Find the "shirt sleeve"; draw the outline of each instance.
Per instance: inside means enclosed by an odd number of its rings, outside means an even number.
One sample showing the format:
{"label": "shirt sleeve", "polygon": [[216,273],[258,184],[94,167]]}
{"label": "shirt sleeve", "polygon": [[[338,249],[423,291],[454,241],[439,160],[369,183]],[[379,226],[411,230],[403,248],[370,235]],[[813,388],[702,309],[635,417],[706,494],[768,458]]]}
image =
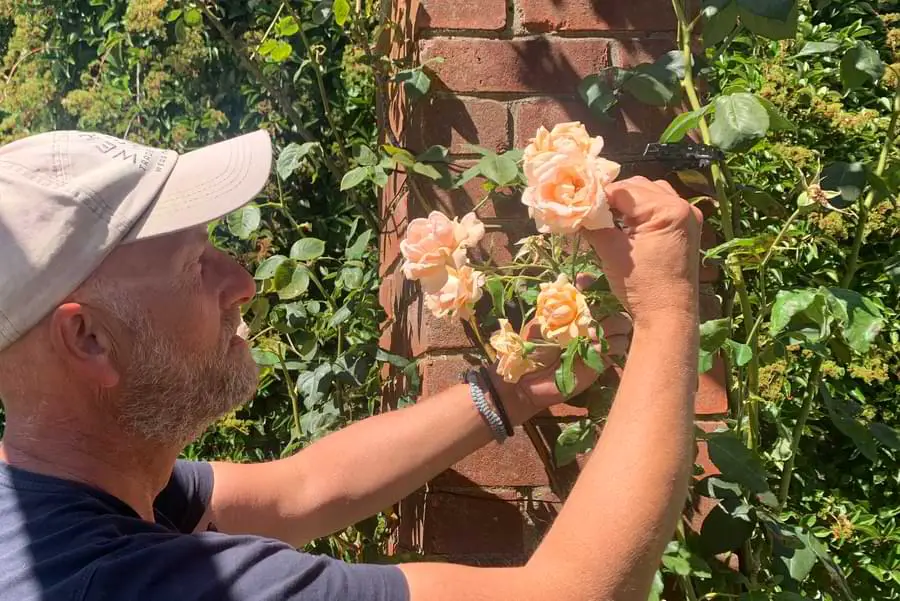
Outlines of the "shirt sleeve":
{"label": "shirt sleeve", "polygon": [[282,542],[258,537],[229,535],[213,532],[205,532],[192,535],[172,535],[166,540],[132,544],[105,558],[92,574],[82,601],[167,601],[171,599],[182,601],[410,601],[405,575],[395,566],[383,565],[349,564],[332,558],[301,553]]}
{"label": "shirt sleeve", "polygon": [[209,463],[192,461],[178,460],[167,485],[157,497],[154,503],[155,510],[169,520],[179,532],[188,534],[194,531],[210,503],[214,482],[213,468]]}

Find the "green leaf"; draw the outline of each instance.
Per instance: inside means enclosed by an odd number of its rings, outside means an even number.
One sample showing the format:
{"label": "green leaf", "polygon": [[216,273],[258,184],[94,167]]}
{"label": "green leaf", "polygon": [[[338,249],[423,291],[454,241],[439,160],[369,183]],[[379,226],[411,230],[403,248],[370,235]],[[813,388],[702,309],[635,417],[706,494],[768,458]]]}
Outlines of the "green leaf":
{"label": "green leaf", "polygon": [[513,182],[517,177],[519,173],[519,168],[515,161],[505,155],[490,154],[481,159],[478,164],[479,170],[482,175],[499,186],[507,185]]}
{"label": "green leaf", "polygon": [[361,166],[350,170],[344,175],[340,184],[340,190],[343,191],[353,188],[357,186],[367,179],[370,173],[370,167]]}
{"label": "green leaf", "polygon": [[341,269],[339,273],[338,280],[342,287],[349,290],[354,290],[360,287],[364,280],[364,273],[361,268],[354,266],[349,266]]}
{"label": "green leaf", "polygon": [[741,440],[732,432],[711,433],[706,437],[710,459],[722,472],[721,478],[737,483],[752,493],[759,494],[769,491],[764,464],[757,454],[745,446]]}
{"label": "green leaf", "polygon": [[738,6],[746,11],[755,15],[769,19],[783,22],[788,20],[797,0],[737,0]]}
{"label": "green leaf", "polygon": [[630,75],[623,85],[623,89],[643,103],[654,106],[671,106],[679,97],[680,86],[666,71],[661,69],[654,64],[640,64],[630,71]]}
{"label": "green leaf", "polygon": [[457,189],[464,187],[463,186],[476,177],[481,176],[481,165],[479,163],[465,170],[454,183],[452,188]]}
{"label": "green leaf", "polygon": [[687,558],[677,555],[666,554],[662,558],[662,565],[669,571],[679,576],[689,576],[691,573],[691,565]]}
{"label": "green leaf", "polygon": [[230,232],[235,236],[241,239],[248,239],[252,233],[259,228],[261,220],[261,213],[259,207],[254,204],[249,204],[229,214],[226,219],[227,226]]}
{"label": "green leaf", "polygon": [[690,131],[698,127],[700,120],[710,109],[712,105],[707,105],[697,110],[683,113],[676,116],[660,137],[660,143],[673,143],[681,141]]}
{"label": "green leaf", "polygon": [[505,317],[505,288],[503,280],[498,277],[491,277],[486,279],[485,288],[490,295],[494,312],[499,317]]}
{"label": "green leaf", "polygon": [[704,14],[706,21],[702,28],[703,42],[705,47],[709,48],[722,42],[735,28],[737,24],[738,12],[738,7],[736,2],[732,0],[720,0],[718,3],[707,6],[704,10]]}
{"label": "green leaf", "polygon": [[352,314],[351,310],[347,306],[343,306],[336,311],[329,320],[328,327],[333,329],[346,321]]}
{"label": "green leaf", "polygon": [[302,144],[292,143],[288,144],[280,153],[276,164],[276,172],[281,179],[286,181],[300,165],[303,158],[311,152],[314,148],[318,146],[318,142],[307,142]]}
{"label": "green leaf", "polygon": [[316,238],[303,238],[294,243],[290,251],[290,257],[298,261],[311,261],[323,256],[325,249],[325,242]]}
{"label": "green leaf", "polygon": [[303,265],[298,265],[293,271],[289,282],[285,286],[278,288],[278,294],[280,299],[285,300],[293,299],[305,293],[309,286],[310,278],[308,269]]}
{"label": "green leaf", "polygon": [[379,160],[378,156],[366,145],[357,145],[353,147],[353,155],[359,165],[364,166],[374,166],[378,164]]}
{"label": "green leaf", "polygon": [[577,383],[574,373],[574,361],[576,357],[579,344],[578,339],[573,339],[566,347],[561,356],[560,364],[555,373],[555,382],[558,389],[564,398],[568,398],[574,391]]}
{"label": "green leaf", "polygon": [[280,361],[278,355],[272,352],[258,348],[251,348],[251,355],[257,365],[261,367],[269,367],[279,365]]}
{"label": "green leaf", "polygon": [[317,25],[321,25],[327,22],[333,13],[333,7],[332,9],[333,1],[331,0],[320,0],[320,2],[314,7],[312,17],[313,22]]}
{"label": "green leaf", "polygon": [[601,355],[590,341],[585,341],[585,343],[580,346],[580,355],[585,364],[596,372],[599,373],[606,371],[607,367]]}
{"label": "green leaf", "polygon": [[754,522],[746,516],[735,517],[731,513],[743,503],[738,497],[727,497],[719,500],[702,522],[698,544],[700,550],[709,555],[715,555],[740,549],[744,542],[749,539],[754,529]]}
{"label": "green leaf", "polygon": [[841,80],[846,90],[861,88],[867,84],[879,81],[885,73],[885,67],[877,50],[865,42],[859,40],[856,45],[845,54],[841,62],[840,68]]}
{"label": "green leaf", "polygon": [[417,162],[437,162],[444,163],[448,162],[449,150],[447,147],[439,145],[433,145],[416,157]]}
{"label": "green leaf", "polygon": [[850,163],[840,161],[831,164],[822,170],[820,184],[823,190],[839,192],[840,196],[830,199],[829,203],[838,208],[844,208],[857,201],[862,195],[867,183],[867,175],[863,164],[858,162]]}
{"label": "green leaf", "polygon": [[880,459],[875,437],[868,427],[857,418],[859,410],[854,402],[835,399],[829,392],[827,387],[823,382],[819,389],[827,408],[830,419],[838,430],[851,439],[864,456],[874,463]]}
{"label": "green leaf", "polygon": [[[795,316],[802,314],[818,303],[823,303],[824,299],[819,291],[806,289],[800,290],[782,290],[777,293],[775,302],[772,309],[769,328],[770,335],[774,336],[785,330]],[[820,312],[813,312],[814,316]]]}
{"label": "green leaf", "polygon": [[361,260],[365,255],[370,241],[372,237],[372,230],[366,230],[359,235],[352,245],[348,246],[345,252],[345,257],[352,260]]}
{"label": "green leaf", "polygon": [[723,346],[728,339],[731,333],[731,321],[728,317],[723,319],[711,320],[707,321],[700,325],[700,348],[709,352],[716,352]]}
{"label": "green leaf", "polygon": [[425,96],[428,92],[431,85],[431,81],[429,77],[422,68],[417,68],[400,71],[396,74],[394,80],[402,84],[405,91],[410,100],[416,100]]}
{"label": "green leaf", "polygon": [[282,40],[277,40],[272,48],[266,55],[275,62],[282,62],[289,58],[293,51],[291,44]]}
{"label": "green leaf", "polygon": [[784,206],[768,192],[755,188],[748,187],[740,191],[741,199],[748,205],[757,209],[767,216],[779,218],[786,218],[788,213]]}
{"label": "green leaf", "polygon": [[557,467],[561,467],[570,464],[576,459],[577,455],[591,450],[596,442],[596,430],[590,419],[583,419],[565,427],[557,438],[554,451],[554,456]]}
{"label": "green leaf", "polygon": [[882,423],[876,422],[871,422],[868,427],[871,434],[883,445],[895,451],[900,452],[900,432],[893,428]]}
{"label": "green leaf", "polygon": [[300,28],[296,20],[293,16],[288,16],[280,19],[277,24],[275,30],[277,34],[284,37],[291,36],[299,32]]}
{"label": "green leaf", "polygon": [[738,13],[742,23],[747,29],[756,34],[773,40],[792,39],[796,36],[799,14],[799,8],[797,4],[792,2],[794,4],[786,19],[775,19],[760,15],[750,7],[757,0],[738,0]]}
{"label": "green leaf", "polygon": [[594,74],[586,77],[581,81],[578,87],[578,91],[579,95],[594,115],[599,116],[608,116],[607,113],[617,102],[617,93],[607,82],[606,78],[600,75]]}
{"label": "green leaf", "polygon": [[651,585],[651,589],[648,596],[648,601],[661,601],[661,596],[665,587],[663,578],[661,572],[657,571],[654,575],[653,581]]}
{"label": "green leaf", "polygon": [[826,41],[822,42],[808,41],[794,57],[794,58],[798,58],[822,54],[830,54],[840,48],[840,43]]}
{"label": "green leaf", "polygon": [[174,22],[182,15],[183,11],[182,9],[171,9],[167,14],[166,18],[167,22]]}
{"label": "green leaf", "polygon": [[738,367],[741,367],[749,363],[752,358],[752,348],[748,345],[730,339],[726,341],[725,345],[729,352],[730,359],[733,364]]}
{"label": "green leaf", "polygon": [[298,394],[302,396],[304,405],[307,410],[311,410],[317,405],[323,401],[330,390],[333,377],[332,367],[329,363],[325,363],[318,366],[315,370],[303,372],[297,376],[296,387]]}
{"label": "green leaf", "polygon": [[720,96],[715,103],[715,119],[710,127],[710,132],[713,144],[725,150],[732,150],[743,147],[764,137],[770,128],[770,118],[767,110],[759,101],[757,97],[749,93],[737,93],[732,95]]}
{"label": "green leaf", "polygon": [[884,327],[884,319],[880,308],[874,302],[854,291],[836,288],[829,289],[828,303],[841,327],[842,337],[849,347],[858,353],[863,354],[867,353],[871,345]]}
{"label": "green leaf", "polygon": [[184,21],[186,25],[191,26],[196,26],[202,23],[202,13],[197,8],[191,8],[184,12]]}
{"label": "green leaf", "polygon": [[276,271],[281,264],[288,260],[287,256],[279,255],[273,255],[259,264],[253,277],[258,280],[265,280],[274,277]]}
{"label": "green leaf", "polygon": [[427,177],[433,180],[437,180],[441,178],[441,174],[434,166],[424,163],[415,162],[412,166],[412,171]]}
{"label": "green leaf", "polygon": [[334,0],[332,7],[334,13],[335,21],[339,26],[343,26],[349,17],[351,7],[348,0]]}

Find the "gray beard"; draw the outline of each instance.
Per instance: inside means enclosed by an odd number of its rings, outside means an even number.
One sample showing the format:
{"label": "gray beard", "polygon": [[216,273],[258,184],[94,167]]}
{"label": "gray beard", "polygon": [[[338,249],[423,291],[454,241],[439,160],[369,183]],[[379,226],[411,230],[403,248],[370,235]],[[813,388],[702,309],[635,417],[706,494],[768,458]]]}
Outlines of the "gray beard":
{"label": "gray beard", "polygon": [[[182,446],[186,445],[217,419],[248,401],[255,394],[258,378],[257,368],[249,357],[237,362],[224,351],[203,357],[183,352],[144,322],[135,332],[137,338],[128,367],[125,371],[117,407],[117,420],[127,432],[151,443]],[[233,334],[226,329],[220,349],[228,349],[228,342]]]}

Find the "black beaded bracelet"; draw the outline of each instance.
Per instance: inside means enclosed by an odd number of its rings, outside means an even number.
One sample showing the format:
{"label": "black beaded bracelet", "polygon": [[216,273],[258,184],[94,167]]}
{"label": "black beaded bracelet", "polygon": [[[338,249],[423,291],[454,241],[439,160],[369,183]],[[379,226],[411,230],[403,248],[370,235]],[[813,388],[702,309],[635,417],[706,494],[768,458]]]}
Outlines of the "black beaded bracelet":
{"label": "black beaded bracelet", "polygon": [[504,428],[508,437],[514,436],[514,430],[500,396],[486,368],[483,365],[479,370],[482,379],[485,383],[498,413],[503,423]]}

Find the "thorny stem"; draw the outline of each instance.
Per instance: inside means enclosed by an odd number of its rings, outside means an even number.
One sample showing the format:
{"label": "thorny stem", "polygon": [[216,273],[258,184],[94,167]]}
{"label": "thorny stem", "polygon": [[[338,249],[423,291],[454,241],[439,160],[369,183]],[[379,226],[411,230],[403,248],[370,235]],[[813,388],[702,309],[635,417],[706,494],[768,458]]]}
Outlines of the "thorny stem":
{"label": "thorny stem", "polygon": [[785,463],[782,474],[779,491],[779,506],[784,507],[788,499],[791,480],[801,438],[812,407],[812,403],[817,396],[822,379],[821,369],[823,362],[822,358],[817,358],[812,366],[806,392],[799,416],[792,433],[791,442],[791,454]]}
{"label": "thorny stem", "polygon": [[299,27],[299,33],[315,76],[317,86],[323,105],[324,114],[338,143],[338,149],[345,171],[349,166],[349,162],[346,153],[346,143],[333,117],[331,103],[328,97],[320,69],[319,63],[314,53],[303,28],[300,16],[296,11],[289,3],[285,3],[289,12],[296,22]]}
{"label": "thorny stem", "polygon": [[[741,310],[747,343],[751,346],[753,353],[748,369],[748,409],[749,426],[747,436],[750,449],[757,449],[759,428],[758,421],[758,373],[759,369],[758,348],[758,336],[751,330],[754,319],[752,307],[742,269],[736,265],[731,271]],[[698,95],[693,76],[693,58],[691,47],[692,26],[686,18],[682,0],[671,0],[679,25],[679,35],[685,66],[685,75],[682,83],[692,110],[699,110],[703,106]],[[731,241],[735,238],[731,200],[727,192],[728,188],[727,176],[722,167],[714,162],[710,168],[719,208],[721,225],[726,241]],[[711,144],[710,130],[705,116],[701,116],[698,126],[704,144]]]}
{"label": "thorny stem", "polygon": [[300,424],[299,407],[299,400],[295,388],[294,383],[290,375],[283,356],[279,352],[278,358],[291,402],[294,425],[298,433],[302,432]]}

